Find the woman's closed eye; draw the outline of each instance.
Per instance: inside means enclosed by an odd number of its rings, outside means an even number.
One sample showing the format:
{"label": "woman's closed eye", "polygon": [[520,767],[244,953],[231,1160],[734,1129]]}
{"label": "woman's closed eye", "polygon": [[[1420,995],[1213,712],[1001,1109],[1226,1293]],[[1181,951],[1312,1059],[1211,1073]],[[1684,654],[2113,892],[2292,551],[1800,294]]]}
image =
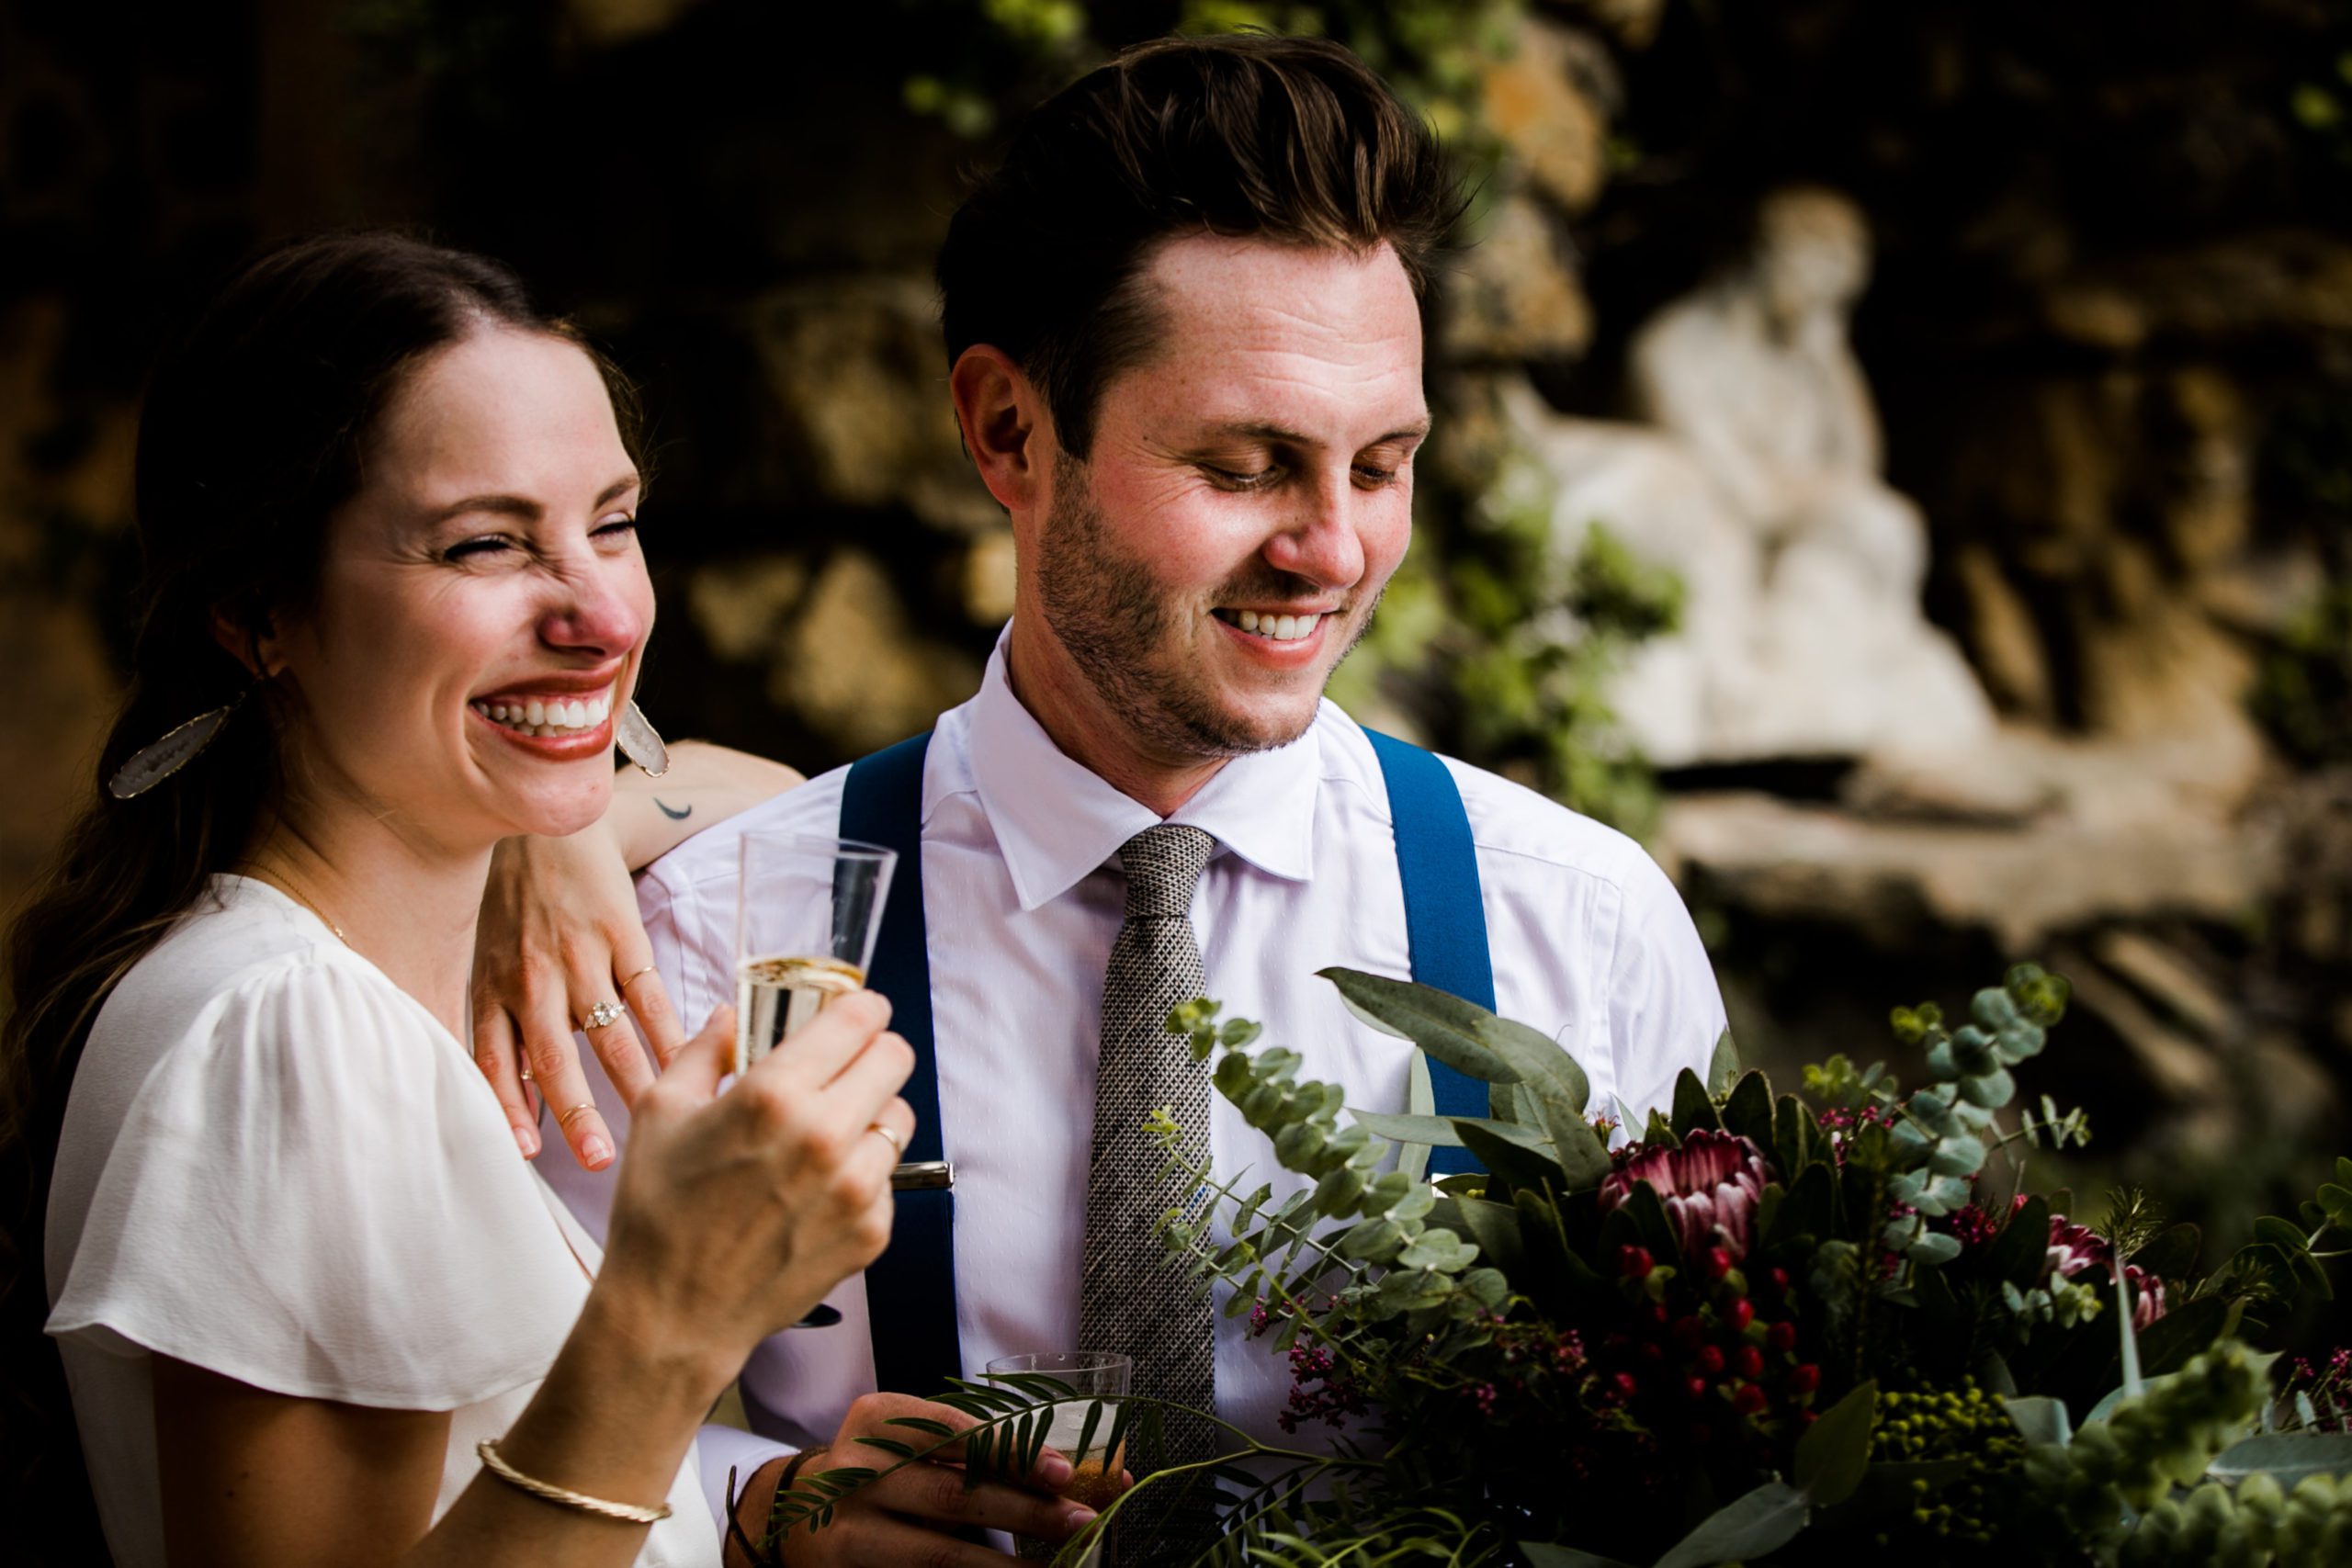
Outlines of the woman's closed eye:
{"label": "woman's closed eye", "polygon": [[[532,548],[527,541],[509,534],[486,534],[463,540],[444,549],[442,558],[452,562],[469,560],[487,565],[504,556],[526,553]],[[608,514],[592,531],[592,536],[602,546],[626,545],[635,535],[639,526],[636,513],[624,512]]]}

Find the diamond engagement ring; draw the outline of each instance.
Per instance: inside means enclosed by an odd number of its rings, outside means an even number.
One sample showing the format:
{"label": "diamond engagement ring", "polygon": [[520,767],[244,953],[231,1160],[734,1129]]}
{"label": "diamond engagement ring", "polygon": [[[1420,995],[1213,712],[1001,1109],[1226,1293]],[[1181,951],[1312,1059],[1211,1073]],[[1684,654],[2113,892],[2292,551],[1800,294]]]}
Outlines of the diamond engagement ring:
{"label": "diamond engagement ring", "polygon": [[608,999],[596,1002],[589,1010],[581,1026],[583,1031],[591,1031],[609,1026],[624,1016],[624,1010],[614,1001]]}

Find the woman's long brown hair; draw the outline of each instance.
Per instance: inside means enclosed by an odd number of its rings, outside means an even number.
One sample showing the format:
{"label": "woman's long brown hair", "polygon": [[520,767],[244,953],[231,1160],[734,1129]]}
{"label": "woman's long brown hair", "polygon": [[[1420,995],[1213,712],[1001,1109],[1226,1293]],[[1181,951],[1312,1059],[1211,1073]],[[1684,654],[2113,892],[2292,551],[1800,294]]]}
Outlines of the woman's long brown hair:
{"label": "woman's long brown hair", "polygon": [[[247,699],[203,754],[144,795],[119,802],[102,786],[133,753],[187,719],[247,694],[254,678],[215,637],[216,615],[249,636],[313,597],[328,517],[356,491],[368,434],[408,372],[424,357],[488,324],[578,338],[540,311],[519,279],[500,263],[380,231],[332,235],[287,243],[248,265],[198,318],[150,379],[136,456],[136,518],[147,568],[128,692],[103,750],[89,803],[7,935],[6,964],[14,1010],[0,1025],[0,1486],[13,1562],[85,1565],[106,1561],[58,1352],[41,1335],[50,1304],[44,1266],[45,1207],[68,1096],[90,1025],[116,984],[254,840],[280,780],[278,730],[266,688]],[[635,434],[626,386],[608,375],[632,450]]]}

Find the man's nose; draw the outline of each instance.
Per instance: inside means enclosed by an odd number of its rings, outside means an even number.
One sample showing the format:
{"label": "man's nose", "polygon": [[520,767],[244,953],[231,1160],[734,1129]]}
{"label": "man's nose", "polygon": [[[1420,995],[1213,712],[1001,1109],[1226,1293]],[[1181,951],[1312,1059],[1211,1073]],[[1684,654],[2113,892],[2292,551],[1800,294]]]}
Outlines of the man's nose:
{"label": "man's nose", "polygon": [[1365,553],[1357,513],[1362,498],[1345,470],[1295,492],[1297,510],[1285,527],[1269,540],[1262,553],[1270,567],[1326,587],[1343,589],[1353,585],[1364,573]]}

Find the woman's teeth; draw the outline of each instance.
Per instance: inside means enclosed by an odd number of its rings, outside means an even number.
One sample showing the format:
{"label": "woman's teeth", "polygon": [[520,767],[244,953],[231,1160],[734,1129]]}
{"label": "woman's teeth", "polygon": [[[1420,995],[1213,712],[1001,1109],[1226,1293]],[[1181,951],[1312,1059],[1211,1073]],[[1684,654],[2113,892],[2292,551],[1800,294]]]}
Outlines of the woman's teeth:
{"label": "woman's teeth", "polygon": [[546,737],[575,733],[600,726],[611,711],[611,698],[608,694],[588,699],[535,699],[502,702],[475,701],[470,705],[476,712],[520,734]]}
{"label": "woman's teeth", "polygon": [[1311,636],[1321,618],[1321,613],[1300,615],[1261,615],[1251,610],[1220,611],[1216,614],[1243,631],[1275,640],[1300,640]]}

